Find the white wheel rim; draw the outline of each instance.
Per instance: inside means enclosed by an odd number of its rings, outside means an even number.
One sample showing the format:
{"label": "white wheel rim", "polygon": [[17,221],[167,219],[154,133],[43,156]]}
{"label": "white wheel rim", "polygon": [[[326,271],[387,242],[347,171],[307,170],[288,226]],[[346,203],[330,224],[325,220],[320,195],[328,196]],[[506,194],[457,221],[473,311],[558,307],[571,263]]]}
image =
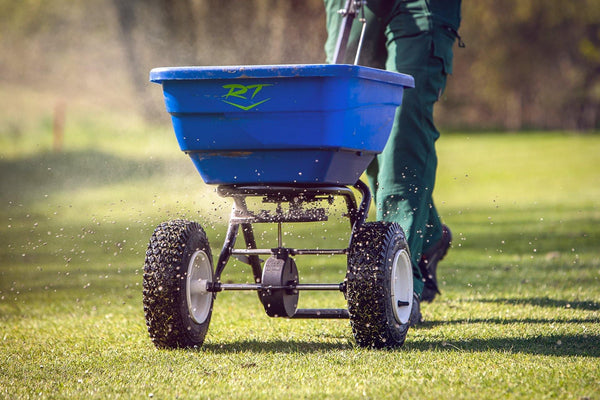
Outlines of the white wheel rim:
{"label": "white wheel rim", "polygon": [[191,257],[188,267],[186,283],[186,294],[189,313],[192,319],[199,324],[205,322],[209,315],[212,305],[213,293],[206,291],[207,283],[212,281],[212,269],[210,260],[205,252],[201,250],[197,250]]}
{"label": "white wheel rim", "polygon": [[409,255],[406,250],[400,250],[395,254],[392,266],[391,283],[391,295],[392,307],[396,321],[400,324],[405,324],[409,322],[413,300],[413,282],[412,267]]}

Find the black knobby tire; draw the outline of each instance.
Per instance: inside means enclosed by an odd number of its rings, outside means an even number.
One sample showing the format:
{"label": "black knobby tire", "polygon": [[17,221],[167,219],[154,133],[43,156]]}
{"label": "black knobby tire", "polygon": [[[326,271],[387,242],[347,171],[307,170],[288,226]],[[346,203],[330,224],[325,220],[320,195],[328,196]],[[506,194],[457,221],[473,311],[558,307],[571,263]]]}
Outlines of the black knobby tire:
{"label": "black knobby tire", "polygon": [[207,333],[212,311],[213,294],[209,293],[203,296],[204,308],[201,321],[197,321],[190,310],[188,271],[193,271],[192,266],[197,257],[202,257],[206,274],[212,279],[213,268],[211,250],[205,232],[198,223],[182,220],[175,220],[163,223],[156,228],[150,240],[145,259],[143,283],[143,302],[147,328],[153,343],[159,348],[183,348],[201,346]]}
{"label": "black knobby tire", "polygon": [[363,224],[353,235],[348,255],[347,290],[348,307],[353,334],[358,345],[362,347],[387,348],[399,347],[403,345],[409,328],[409,318],[413,300],[412,268],[407,243],[402,229],[397,223],[374,222]]}

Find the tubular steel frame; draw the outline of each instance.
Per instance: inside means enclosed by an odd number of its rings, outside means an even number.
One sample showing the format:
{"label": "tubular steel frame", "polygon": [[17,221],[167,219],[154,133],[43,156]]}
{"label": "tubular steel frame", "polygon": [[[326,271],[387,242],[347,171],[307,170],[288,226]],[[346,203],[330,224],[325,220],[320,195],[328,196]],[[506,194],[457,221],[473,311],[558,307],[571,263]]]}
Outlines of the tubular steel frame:
{"label": "tubular steel frame", "polygon": [[[231,290],[253,290],[261,292],[276,290],[283,290],[296,293],[301,290],[329,290],[345,292],[345,283],[329,284],[308,284],[266,285],[262,283],[263,269],[258,255],[267,255],[280,258],[299,255],[347,255],[349,246],[341,249],[300,249],[283,247],[281,237],[281,224],[285,222],[308,222],[323,221],[327,219],[327,213],[321,208],[304,209],[305,204],[320,201],[327,201],[331,204],[336,196],[344,197],[352,232],[353,234],[366,220],[371,200],[371,194],[367,185],[359,180],[353,187],[361,193],[361,203],[357,205],[355,194],[351,188],[346,186],[304,186],[284,185],[280,186],[268,185],[221,185],[216,189],[220,196],[233,198],[233,205],[226,236],[216,266],[213,282],[208,282],[206,290],[214,293]],[[248,284],[222,283],[221,276],[232,255],[251,267],[255,283]],[[257,248],[253,227],[253,223],[278,223],[278,247],[267,249]],[[298,309],[291,318],[349,318],[349,313],[346,309]],[[275,212],[253,212],[248,209],[246,202],[247,197],[262,197],[263,202],[278,204]],[[245,249],[236,249],[235,246],[240,228],[245,242]],[[289,203],[291,209],[285,213],[280,207],[280,203]],[[350,234],[350,242],[354,235]]]}

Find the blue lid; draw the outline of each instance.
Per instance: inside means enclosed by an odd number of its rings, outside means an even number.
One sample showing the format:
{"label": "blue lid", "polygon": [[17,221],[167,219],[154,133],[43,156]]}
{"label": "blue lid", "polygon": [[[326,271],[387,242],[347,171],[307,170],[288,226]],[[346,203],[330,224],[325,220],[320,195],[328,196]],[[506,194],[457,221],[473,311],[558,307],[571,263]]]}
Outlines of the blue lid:
{"label": "blue lid", "polygon": [[329,77],[353,77],[386,82],[407,87],[414,87],[414,80],[412,76],[368,67],[342,64],[300,64],[296,65],[261,65],[239,66],[197,66],[175,67],[155,68],[150,71],[150,81],[157,83],[172,80],[200,80],[223,79],[258,78]]}

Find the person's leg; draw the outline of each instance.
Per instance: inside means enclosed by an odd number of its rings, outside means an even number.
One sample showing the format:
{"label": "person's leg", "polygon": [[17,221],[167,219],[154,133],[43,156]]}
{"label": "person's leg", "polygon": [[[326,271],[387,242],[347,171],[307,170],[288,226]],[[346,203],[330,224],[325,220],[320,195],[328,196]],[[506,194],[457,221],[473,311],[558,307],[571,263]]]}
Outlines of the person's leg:
{"label": "person's leg", "polygon": [[[368,23],[359,64],[410,74],[415,77],[417,88],[404,91],[403,106],[398,110],[390,139],[383,153],[367,168],[367,175],[377,207],[377,219],[400,223],[407,235],[413,265],[415,293],[421,294],[424,285],[419,265],[424,248],[428,248],[430,243],[441,236],[441,224],[432,200],[432,196],[437,160],[434,144],[439,135],[433,123],[433,106],[445,85],[444,60],[439,58],[433,46],[433,33],[425,32],[415,35],[412,27],[409,33],[404,22],[388,25],[367,7],[365,12]],[[346,0],[325,0],[328,36],[326,45],[327,59],[331,62],[342,19],[337,11],[345,6]],[[352,28],[345,62],[352,62],[360,33],[360,24],[355,22]]]}
{"label": "person's leg", "polygon": [[425,253],[433,246],[438,243],[442,236],[442,223],[432,198],[430,197],[427,201],[429,212],[428,220],[427,220],[424,237],[423,246],[423,253]]}
{"label": "person's leg", "polygon": [[[440,229],[439,217],[432,201],[432,196],[437,165],[435,142],[440,135],[433,122],[433,106],[445,85],[446,79],[442,61],[433,55],[433,35],[431,31],[409,36],[396,36],[395,32],[388,28],[387,37],[388,60],[385,69],[412,75],[415,79],[415,89],[405,90],[402,106],[398,110],[390,138],[382,154],[378,156],[377,165],[370,166],[369,173],[377,172],[376,196],[377,200],[377,218],[381,220],[399,222],[406,232],[412,259],[415,278],[415,291],[420,294],[424,288],[419,266],[426,238],[435,235],[433,229]],[[428,233],[428,225],[432,225]]]}

